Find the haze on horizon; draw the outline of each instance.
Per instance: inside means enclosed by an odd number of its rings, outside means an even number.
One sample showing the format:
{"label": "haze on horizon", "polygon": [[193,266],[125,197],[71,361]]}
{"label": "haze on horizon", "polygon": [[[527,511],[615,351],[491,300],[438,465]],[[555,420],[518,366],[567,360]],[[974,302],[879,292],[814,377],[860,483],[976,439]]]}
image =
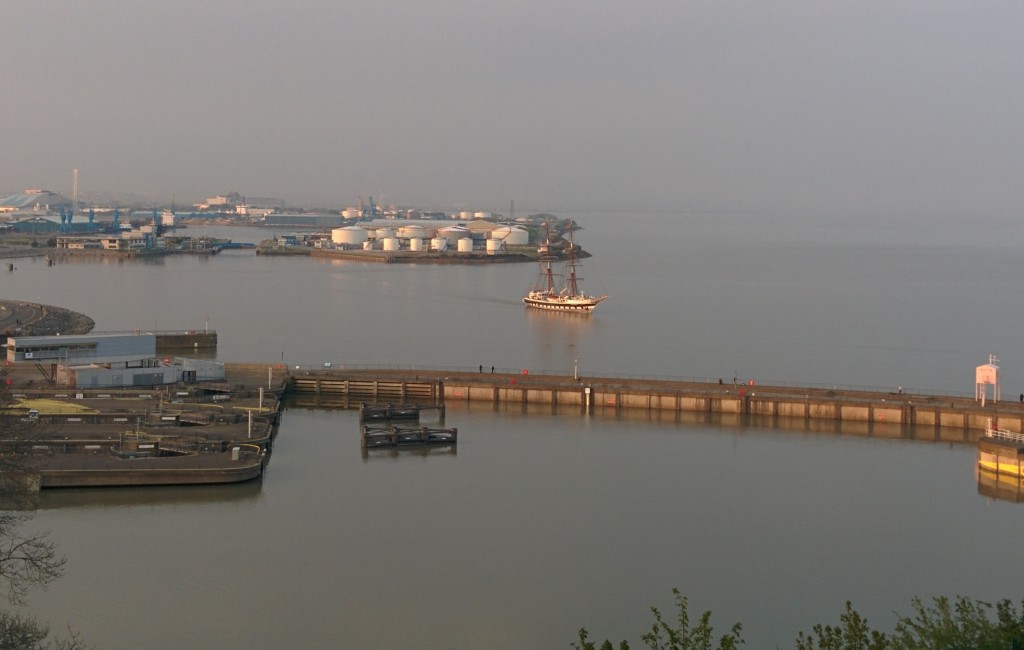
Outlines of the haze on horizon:
{"label": "haze on horizon", "polygon": [[782,213],[822,217],[1011,217],[1019,214],[1024,150],[1024,4],[1015,2],[746,2],[647,0],[606,6],[578,0],[505,2],[378,0],[267,2],[184,0],[156,3],[98,0],[79,3],[9,3],[0,51],[5,62],[0,192],[35,187],[70,193],[72,170],[78,167],[80,192],[139,192],[190,201],[225,192],[282,198],[292,204],[352,204],[361,195],[409,206],[506,211],[512,198],[520,210],[590,210]]}

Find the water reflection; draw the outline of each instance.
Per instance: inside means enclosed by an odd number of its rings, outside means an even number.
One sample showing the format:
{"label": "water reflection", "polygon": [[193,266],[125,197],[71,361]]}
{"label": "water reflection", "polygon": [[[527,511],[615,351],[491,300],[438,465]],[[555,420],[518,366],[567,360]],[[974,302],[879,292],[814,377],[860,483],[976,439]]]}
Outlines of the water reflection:
{"label": "water reflection", "polygon": [[260,479],[242,483],[213,485],[183,486],[152,486],[133,488],[67,488],[41,490],[38,500],[38,510],[55,510],[86,507],[117,508],[129,508],[142,505],[198,505],[229,502],[253,502],[261,497],[263,483]]}
{"label": "water reflection", "polygon": [[978,494],[993,499],[1014,503],[1024,503],[1024,476],[993,472],[989,470],[979,469],[977,476],[977,484]]}
{"label": "water reflection", "polygon": [[978,488],[979,494],[999,500],[1017,503],[1024,501],[1024,446],[1017,434],[1000,432],[991,438],[987,435],[979,442],[976,457]]}
{"label": "water reflection", "polygon": [[863,422],[730,413],[662,410],[658,409],[616,408],[612,406],[595,405],[591,414],[585,414],[582,406],[512,402],[468,402],[450,399],[445,406],[449,418],[461,411],[471,412],[490,411],[508,414],[514,413],[533,417],[550,416],[577,416],[622,422],[668,424],[674,423],[684,427],[710,427],[732,433],[743,433],[761,431],[777,431],[812,434],[969,445],[977,442],[978,432],[946,427],[939,429],[929,426],[905,426],[897,423],[877,422]]}
{"label": "water reflection", "polygon": [[365,447],[361,447],[361,455],[364,463],[376,460],[387,460],[398,461],[404,459],[423,459],[429,457],[452,457],[457,456],[457,444],[435,445],[412,447],[391,447],[370,449]]}
{"label": "water reflection", "polygon": [[135,265],[158,266],[164,266],[167,256],[162,255],[148,255],[131,257],[98,255],[62,255],[57,257],[55,261],[59,266],[65,264],[72,265],[109,267]]}

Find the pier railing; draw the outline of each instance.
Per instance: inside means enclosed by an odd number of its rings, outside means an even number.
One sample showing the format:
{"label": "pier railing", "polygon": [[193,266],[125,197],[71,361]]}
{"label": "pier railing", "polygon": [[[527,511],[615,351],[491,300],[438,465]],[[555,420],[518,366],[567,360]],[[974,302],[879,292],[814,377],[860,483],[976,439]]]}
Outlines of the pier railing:
{"label": "pier railing", "polygon": [[1005,440],[1019,444],[1024,444],[1024,433],[1019,433],[1011,431],[1003,430],[993,427],[991,420],[989,420],[985,433],[987,437],[998,439]]}
{"label": "pier railing", "polygon": [[[607,380],[666,382],[701,383],[710,386],[732,386],[756,391],[758,386],[768,386],[791,389],[850,391],[885,394],[969,398],[973,397],[973,391],[952,391],[944,389],[924,388],[907,386],[885,387],[874,385],[844,384],[832,384],[784,381],[764,378],[751,385],[749,379],[726,378],[699,376],[642,374],[633,373],[607,372],[587,367],[586,372],[576,371],[579,378],[595,377]],[[301,364],[286,366],[289,372],[325,370],[374,370],[404,372],[428,372],[457,374],[464,379],[477,374],[521,375],[523,368],[494,367],[490,366],[471,367],[427,364],[369,364],[329,362]],[[573,375],[573,368],[565,369],[537,369],[536,375]]]}

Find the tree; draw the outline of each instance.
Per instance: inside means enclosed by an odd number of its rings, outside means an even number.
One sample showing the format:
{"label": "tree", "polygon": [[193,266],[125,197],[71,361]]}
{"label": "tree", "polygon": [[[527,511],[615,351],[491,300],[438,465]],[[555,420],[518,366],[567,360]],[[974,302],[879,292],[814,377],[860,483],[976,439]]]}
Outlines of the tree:
{"label": "tree", "polygon": [[[739,623],[734,624],[730,633],[724,635],[718,639],[717,645],[713,645],[713,628],[710,623],[711,611],[704,611],[695,627],[690,626],[688,607],[688,599],[680,593],[678,589],[672,589],[678,611],[675,628],[666,622],[657,607],[650,607],[655,620],[650,632],[642,635],[641,640],[652,650],[734,650],[744,644]],[[578,650],[614,650],[612,643],[606,639],[599,647],[589,640],[589,633],[582,627],[579,631],[579,643],[571,645]],[[630,645],[625,641],[620,641],[619,650],[628,650]]]}
{"label": "tree", "polygon": [[847,601],[845,607],[845,612],[840,615],[840,625],[834,626],[817,624],[812,628],[813,636],[807,635],[801,631],[798,635],[796,642],[796,650],[883,650],[892,647],[886,635],[869,627],[866,619],[853,609],[851,602]]}
{"label": "tree", "polygon": [[[66,560],[58,554],[55,544],[50,540],[48,532],[23,533],[23,527],[34,517],[28,506],[29,496],[38,486],[32,484],[31,456],[24,447],[39,435],[38,423],[24,420],[12,413],[13,400],[6,380],[6,372],[0,369],[0,491],[5,501],[0,512],[0,583],[6,584],[8,602],[13,605],[24,605],[30,589],[45,588],[62,575]],[[83,650],[85,646],[75,633],[70,632],[67,638],[48,641],[49,628],[31,617],[0,610],[0,650]]]}
{"label": "tree", "polygon": [[[1019,608],[1008,600],[1001,600],[994,605],[958,595],[953,601],[945,597],[936,597],[928,607],[918,597],[912,600],[913,616],[900,616],[892,633],[887,634],[870,627],[866,618],[859,614],[848,600],[836,626],[816,624],[809,635],[800,631],[796,640],[796,650],[1024,650],[1024,599]],[[651,650],[734,650],[744,643],[739,622],[735,624],[730,633],[719,638],[717,646],[713,645],[713,631],[710,623],[711,611],[704,612],[696,626],[690,628],[687,599],[674,589],[678,614],[676,627],[669,626],[656,608],[650,608],[656,620],[650,632],[640,638]],[[587,629],[579,629],[579,642],[570,644],[577,650],[615,650],[615,646],[607,640],[599,645],[589,640]],[[618,650],[629,650],[628,642],[621,641]]]}
{"label": "tree", "polygon": [[32,514],[24,511],[0,511],[0,581],[7,583],[8,599],[12,604],[23,605],[30,589],[34,587],[46,587],[62,575],[66,560],[57,554],[56,546],[50,541],[48,532],[25,535],[20,534],[20,526],[32,519]]}
{"label": "tree", "polygon": [[998,602],[995,607],[995,619],[989,618],[994,606],[988,603],[959,596],[953,602],[945,597],[934,598],[932,606],[926,607],[918,597],[912,600],[913,617],[901,617],[896,624],[892,648],[970,648],[977,650],[1009,650],[1024,649],[1024,600],[1020,612],[1011,601],[1005,599]]}
{"label": "tree", "polygon": [[898,617],[894,632],[888,635],[869,627],[866,620],[847,601],[845,613],[840,616],[840,625],[834,627],[817,625],[813,627],[814,636],[806,636],[802,631],[797,640],[797,650],[921,650],[925,649],[1024,650],[1024,601],[1020,611],[1008,600],[1001,600],[995,607],[995,619],[990,616],[994,606],[985,602],[959,596],[952,601],[945,597],[935,597],[931,606],[926,606],[918,597],[912,600],[913,617]]}
{"label": "tree", "polygon": [[25,417],[12,394],[7,368],[0,366],[0,497],[4,498],[0,506],[20,510],[28,508],[31,495],[36,491],[35,474],[33,470],[31,450],[32,443],[42,435],[44,427],[39,421]]}
{"label": "tree", "polygon": [[21,616],[0,611],[0,650],[86,650],[78,635],[69,631],[67,639],[56,639],[51,643],[46,641],[50,631],[47,626],[41,625],[33,618]]}

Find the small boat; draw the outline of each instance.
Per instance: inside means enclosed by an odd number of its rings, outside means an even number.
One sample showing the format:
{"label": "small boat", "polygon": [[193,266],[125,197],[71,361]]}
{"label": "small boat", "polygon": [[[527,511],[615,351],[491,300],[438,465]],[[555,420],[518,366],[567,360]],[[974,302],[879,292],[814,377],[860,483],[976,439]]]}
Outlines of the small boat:
{"label": "small boat", "polygon": [[[537,285],[523,297],[523,303],[529,307],[553,311],[590,314],[600,302],[608,298],[607,294],[595,296],[585,293],[581,288],[582,278],[577,275],[578,262],[575,255],[575,247],[570,229],[570,236],[567,259],[563,262],[558,258],[551,255],[541,255],[539,259],[541,270]],[[563,267],[556,273],[555,264]],[[550,244],[546,244],[550,253]]]}

